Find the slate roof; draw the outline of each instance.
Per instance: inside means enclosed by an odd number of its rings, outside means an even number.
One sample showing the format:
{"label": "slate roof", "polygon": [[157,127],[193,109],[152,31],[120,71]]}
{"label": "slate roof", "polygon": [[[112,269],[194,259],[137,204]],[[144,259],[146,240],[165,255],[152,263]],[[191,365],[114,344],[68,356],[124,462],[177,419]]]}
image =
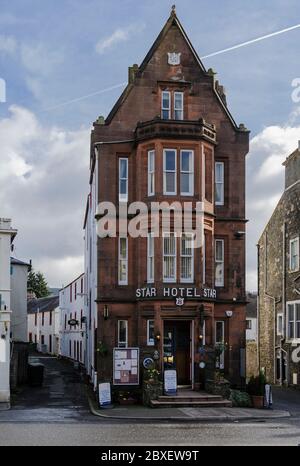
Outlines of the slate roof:
{"label": "slate roof", "polygon": [[57,296],[51,296],[49,297],[35,299],[28,301],[27,306],[27,313],[29,314],[33,314],[38,312],[48,312],[52,311],[59,306],[59,297]]}
{"label": "slate roof", "polygon": [[14,265],[20,265],[30,267],[30,264],[22,261],[13,257],[11,257],[11,264]]}

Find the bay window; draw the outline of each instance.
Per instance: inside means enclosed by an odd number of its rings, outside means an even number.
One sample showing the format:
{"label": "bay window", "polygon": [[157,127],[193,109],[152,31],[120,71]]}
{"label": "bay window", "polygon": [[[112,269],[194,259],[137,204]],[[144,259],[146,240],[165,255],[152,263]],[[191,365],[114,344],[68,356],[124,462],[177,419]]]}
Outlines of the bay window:
{"label": "bay window", "polygon": [[163,153],[163,169],[164,173],[163,184],[163,190],[165,195],[176,195],[177,191],[176,172],[176,158],[177,154],[176,150],[170,149],[165,149]]}
{"label": "bay window", "polygon": [[163,233],[163,281],[167,283],[172,283],[176,282],[176,238],[174,233]]}
{"label": "bay window", "polygon": [[215,242],[215,286],[218,287],[223,287],[224,285],[224,240],[222,239],[216,239]]}
{"label": "bay window", "polygon": [[148,196],[151,196],[155,194],[155,152],[156,151],[152,150],[148,152]]}
{"label": "bay window", "polygon": [[147,255],[147,282],[149,283],[153,283],[154,281],[154,238],[153,233],[149,233],[148,236]]}
{"label": "bay window", "polygon": [[193,151],[187,150],[182,150],[180,154],[180,187],[182,195],[188,195],[192,196],[194,193],[194,155]]}
{"label": "bay window", "polygon": [[194,272],[193,251],[194,251],[193,244],[193,234],[184,233],[181,238],[181,282],[190,283],[194,281]]}

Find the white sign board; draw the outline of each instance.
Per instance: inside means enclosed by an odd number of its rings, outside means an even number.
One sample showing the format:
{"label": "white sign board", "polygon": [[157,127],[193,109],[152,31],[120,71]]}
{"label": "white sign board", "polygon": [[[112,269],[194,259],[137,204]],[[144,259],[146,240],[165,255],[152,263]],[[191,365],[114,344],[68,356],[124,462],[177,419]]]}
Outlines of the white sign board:
{"label": "white sign board", "polygon": [[292,361],[296,364],[300,362],[300,346],[296,348],[292,353]]}
{"label": "white sign board", "polygon": [[99,402],[100,406],[110,405],[111,403],[111,388],[110,383],[103,383],[99,384]]}
{"label": "white sign board", "polygon": [[177,392],[177,374],[176,370],[165,370],[164,373],[164,390],[166,395],[170,395],[178,393]]}

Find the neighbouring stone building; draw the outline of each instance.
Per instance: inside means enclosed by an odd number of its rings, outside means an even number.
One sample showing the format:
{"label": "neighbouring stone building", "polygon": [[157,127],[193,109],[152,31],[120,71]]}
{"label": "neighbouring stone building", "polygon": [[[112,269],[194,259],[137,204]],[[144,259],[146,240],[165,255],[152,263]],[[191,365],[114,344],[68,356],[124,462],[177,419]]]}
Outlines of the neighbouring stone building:
{"label": "neighbouring stone building", "polygon": [[259,241],[258,250],[259,283],[258,312],[258,352],[259,368],[265,370],[269,382],[277,384],[290,384],[300,386],[300,274],[299,251],[300,223],[300,142],[299,147],[284,161],[285,171],[285,190]]}
{"label": "neighbouring stone building", "polygon": [[246,319],[246,369],[247,379],[253,375],[257,375],[258,371],[257,334],[257,293],[252,293],[248,292],[247,295]]}
{"label": "neighbouring stone building", "polygon": [[[88,350],[88,372],[94,382],[108,380],[118,386],[139,385],[137,365],[142,368],[146,358],[154,359],[160,372],[171,367],[176,368],[178,383],[196,389],[206,382],[203,370],[208,352],[217,346],[224,345],[225,351],[220,358],[219,367],[234,386],[242,386],[245,381],[245,343],[246,307],[245,274],[245,158],[249,148],[249,131],[242,124],[238,126],[228,110],[224,89],[216,80],[214,71],[205,69],[173,9],[167,22],[140,66],[129,67],[129,84],[105,120],[102,116],[95,122],[91,137],[90,186],[85,219],[85,259],[87,326],[90,337],[88,344],[95,343]],[[116,237],[97,238],[95,216],[99,222],[105,214],[96,209],[100,202],[110,202],[117,209],[117,217],[121,217],[121,209],[137,201],[143,202],[149,209],[152,202],[191,203],[194,223],[197,205],[201,205],[203,243],[198,249],[193,247],[194,235],[186,231],[178,235],[174,233],[174,217],[168,230],[160,226],[158,238],[150,228],[146,228],[144,237],[135,238],[118,230]],[[134,218],[134,214],[128,214],[127,220]]]}

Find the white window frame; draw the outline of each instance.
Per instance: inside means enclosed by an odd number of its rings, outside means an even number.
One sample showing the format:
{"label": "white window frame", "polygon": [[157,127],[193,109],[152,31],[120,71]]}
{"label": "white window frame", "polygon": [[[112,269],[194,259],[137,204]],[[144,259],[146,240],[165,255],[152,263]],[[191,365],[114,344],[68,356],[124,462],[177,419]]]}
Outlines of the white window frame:
{"label": "white window frame", "polygon": [[[225,342],[225,322],[221,320],[217,320],[216,322],[215,320],[215,343],[217,346],[218,342],[220,344],[224,344]],[[222,324],[222,332],[223,340],[221,341],[217,341],[217,324],[220,323]],[[223,370],[225,366],[225,353],[224,350],[220,357],[220,369]]]}
{"label": "white window frame", "polygon": [[[164,149],[163,152],[163,191],[164,195],[176,195],[177,193],[177,150],[175,149]],[[168,151],[170,151],[174,152],[175,156],[175,169],[173,170],[166,170],[166,155]],[[174,186],[174,190],[173,192],[169,192],[166,190],[167,186],[167,173],[174,173],[174,177],[175,181]]]}
{"label": "white window frame", "polygon": [[[219,238],[215,239],[215,287],[222,288],[220,287],[224,287],[225,283],[225,275],[224,277],[225,269],[224,265],[225,259],[225,244],[224,239],[217,239]],[[217,283],[216,274],[217,264],[222,264],[222,281],[219,283]],[[222,258],[221,260],[217,259],[217,244],[219,241],[222,245]]]}
{"label": "white window frame", "polygon": [[[295,272],[299,271],[299,237],[296,237],[290,240],[290,262],[289,267],[291,272]],[[296,245],[296,255],[294,256],[292,254],[292,248],[295,243]],[[293,266],[293,259],[294,257],[296,258],[296,263],[294,268]]]}
{"label": "white window frame", "polygon": [[[152,150],[148,151],[148,196],[153,196],[155,193],[155,150]],[[151,157],[153,160],[153,167],[151,170]]]}
{"label": "white window frame", "polygon": [[[128,285],[128,238],[120,237],[119,236],[118,247],[118,281],[119,285]],[[126,264],[126,278],[125,280],[121,280],[121,269],[122,271],[121,265],[121,261],[124,261]],[[126,256],[125,258],[121,258],[121,240],[125,240],[126,242]]]}
{"label": "white window frame", "polygon": [[[181,121],[184,119],[184,92],[179,91],[175,91],[174,94],[174,120]],[[179,95],[180,95],[181,99],[181,106],[180,108],[176,108],[176,96]],[[176,118],[176,112],[180,112],[181,113],[180,118]]]}
{"label": "white window frame", "polygon": [[[284,329],[283,314],[284,313],[279,313],[277,314],[276,323],[276,332],[278,336],[283,336]],[[281,319],[281,330],[280,327],[279,322]]]}
{"label": "white window frame", "polygon": [[[120,157],[119,160],[119,202],[128,202],[128,173],[129,175],[128,168],[129,168],[128,163],[128,158],[124,157]],[[126,167],[127,177],[125,178],[121,178],[121,165],[124,160],[126,163]],[[121,181],[125,181],[124,180],[126,181],[126,193],[121,193]]]}
{"label": "white window frame", "polygon": [[[219,161],[215,162],[215,198],[216,196],[217,188],[216,190],[217,185],[221,185],[222,189],[221,190],[221,200],[217,201],[215,201],[215,205],[219,206],[223,206],[224,204],[224,187],[225,171],[225,167],[224,162],[217,162]],[[221,180],[217,180],[216,173],[217,175],[217,166],[223,167],[222,168],[222,178]]]}
{"label": "white window frame", "polygon": [[[180,282],[183,283],[193,283],[194,281],[194,235],[191,233],[183,233],[180,238]],[[182,259],[184,258],[191,258],[191,278],[183,278],[182,275]],[[187,255],[182,253],[182,244],[183,236],[190,237],[191,237],[191,255]]]}
{"label": "white window frame", "polygon": [[153,334],[153,338],[154,339],[150,339],[150,323],[153,322],[153,332],[154,334],[154,319],[148,319],[147,322],[147,346],[154,346],[155,344],[155,338]]}
{"label": "white window frame", "polygon": [[[194,194],[194,151],[188,149],[184,150],[184,149],[180,151],[180,183],[181,195],[184,196],[193,196]],[[191,158],[191,170],[185,172],[182,168],[182,155],[185,151],[186,152],[190,154]],[[182,174],[189,175],[189,183],[190,191],[186,192],[182,190]]]}
{"label": "white window frame", "polygon": [[[128,320],[126,320],[120,319],[122,320],[118,320],[118,348],[127,348],[128,346]],[[126,339],[125,341],[120,341],[120,326],[121,322],[123,322],[125,323]]]}
{"label": "white window frame", "polygon": [[[168,233],[164,232],[162,236],[163,244],[163,282],[166,283],[176,283],[177,279],[177,238],[175,234],[176,233]],[[174,268],[175,276],[173,277],[165,277],[165,257],[170,257],[174,259]],[[165,251],[165,238],[167,238],[168,237],[172,237],[174,238],[175,250],[174,254],[166,254]]]}
{"label": "white window frame", "polygon": [[[290,342],[300,343],[300,334],[298,338],[297,336],[296,338],[297,324],[300,320],[296,320],[296,313],[297,305],[300,306],[300,300],[296,300],[298,301],[294,301],[288,302],[286,304],[286,339],[289,343]],[[293,320],[289,320],[289,306],[293,306]],[[290,337],[289,326],[289,322],[293,322],[293,337]]]}
{"label": "white window frame", "polygon": [[[161,117],[163,120],[170,120],[171,118],[171,107],[172,103],[171,98],[172,100],[171,92],[169,91],[162,91],[161,100]],[[164,94],[168,94],[169,102],[169,107],[164,107]],[[163,115],[164,111],[168,111],[168,118],[166,119]]]}
{"label": "white window frame", "polygon": [[[155,263],[155,248],[154,237],[154,233],[148,233],[147,242],[147,283],[154,283],[155,271],[154,265]],[[152,249],[151,246],[151,241],[152,243]]]}

